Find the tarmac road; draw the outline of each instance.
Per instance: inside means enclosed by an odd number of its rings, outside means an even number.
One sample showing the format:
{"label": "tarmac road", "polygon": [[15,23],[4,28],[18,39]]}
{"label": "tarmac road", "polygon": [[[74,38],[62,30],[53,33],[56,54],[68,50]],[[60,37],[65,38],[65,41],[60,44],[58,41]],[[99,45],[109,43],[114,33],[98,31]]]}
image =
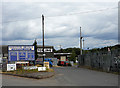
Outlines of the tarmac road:
{"label": "tarmac road", "polygon": [[50,78],[44,79],[33,79],[20,77],[5,75],[2,76],[2,85],[5,86],[117,86],[118,84],[118,75],[110,74],[112,73],[99,72],[91,70],[81,68],[71,67],[55,67],[57,68],[52,68],[56,71],[56,75]]}

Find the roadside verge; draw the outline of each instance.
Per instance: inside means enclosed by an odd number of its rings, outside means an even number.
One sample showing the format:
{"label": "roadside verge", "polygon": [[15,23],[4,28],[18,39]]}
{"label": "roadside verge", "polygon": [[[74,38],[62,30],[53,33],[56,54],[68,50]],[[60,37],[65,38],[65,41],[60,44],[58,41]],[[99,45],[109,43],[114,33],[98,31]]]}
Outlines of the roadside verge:
{"label": "roadside verge", "polygon": [[16,76],[29,78],[38,79],[43,79],[53,77],[55,74],[55,72],[37,72],[33,73],[29,73],[19,74],[5,73],[1,73],[4,75],[9,75]]}

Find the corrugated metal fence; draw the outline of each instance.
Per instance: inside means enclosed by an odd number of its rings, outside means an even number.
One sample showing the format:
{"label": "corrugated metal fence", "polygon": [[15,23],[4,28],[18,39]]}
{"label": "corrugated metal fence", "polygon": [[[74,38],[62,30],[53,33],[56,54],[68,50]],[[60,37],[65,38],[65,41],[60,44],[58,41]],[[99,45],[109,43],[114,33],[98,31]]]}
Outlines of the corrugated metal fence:
{"label": "corrugated metal fence", "polygon": [[83,54],[83,55],[78,57],[79,65],[82,66],[88,66],[92,68],[101,69],[104,71],[109,71],[107,72],[111,71],[115,71],[115,72],[120,70],[120,49],[114,49],[116,50],[112,50],[107,52],[102,51],[98,51],[94,53],[92,52],[88,52],[87,54]]}

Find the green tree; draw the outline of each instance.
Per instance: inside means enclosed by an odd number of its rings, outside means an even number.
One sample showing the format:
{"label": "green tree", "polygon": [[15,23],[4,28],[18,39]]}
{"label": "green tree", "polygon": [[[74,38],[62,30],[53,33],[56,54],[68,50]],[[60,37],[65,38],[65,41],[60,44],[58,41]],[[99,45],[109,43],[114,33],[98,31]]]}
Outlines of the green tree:
{"label": "green tree", "polygon": [[35,48],[35,61],[38,57],[37,52],[37,43],[36,38],[33,44]]}
{"label": "green tree", "polygon": [[75,63],[76,59],[76,54],[74,50],[72,50],[72,52],[71,56],[69,60],[72,61],[74,61]]}
{"label": "green tree", "polygon": [[56,52],[55,48],[53,48],[53,52]]}

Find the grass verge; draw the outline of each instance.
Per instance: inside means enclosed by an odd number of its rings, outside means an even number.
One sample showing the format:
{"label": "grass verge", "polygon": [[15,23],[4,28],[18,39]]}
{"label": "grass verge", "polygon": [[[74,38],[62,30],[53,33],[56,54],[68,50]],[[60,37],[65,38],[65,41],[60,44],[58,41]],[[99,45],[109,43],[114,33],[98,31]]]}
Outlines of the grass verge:
{"label": "grass verge", "polygon": [[54,72],[54,70],[50,68],[50,69],[45,70],[47,71],[38,71],[38,69],[26,70],[20,69],[13,71],[9,71],[3,73],[17,74],[23,74],[30,73],[43,72]]}

